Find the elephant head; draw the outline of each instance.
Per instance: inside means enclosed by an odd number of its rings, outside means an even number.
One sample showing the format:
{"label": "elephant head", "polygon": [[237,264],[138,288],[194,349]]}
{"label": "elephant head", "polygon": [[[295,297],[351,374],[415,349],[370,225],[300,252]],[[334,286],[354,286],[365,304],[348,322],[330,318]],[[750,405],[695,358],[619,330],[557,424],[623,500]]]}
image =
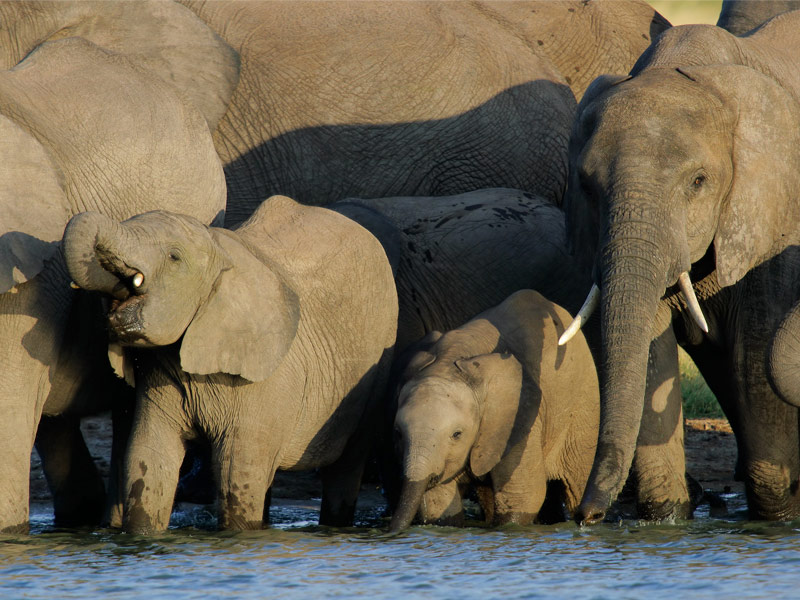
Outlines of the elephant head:
{"label": "elephant head", "polygon": [[719,288],[734,284],[755,266],[772,257],[791,243],[800,211],[796,201],[800,183],[800,108],[796,98],[772,78],[743,65],[644,68],[624,79],[598,78],[583,99],[570,144],[571,170],[567,206],[574,247],[586,258],[600,292],[602,342],[600,351],[601,427],[594,467],[575,520],[590,523],[600,521],[624,483],[634,455],[642,412],[650,343],[654,336],[655,314],[665,294],[678,284],[685,297],[685,303],[700,329],[707,330],[688,273],[713,270]]}
{"label": "elephant head", "polygon": [[277,367],[293,341],[299,318],[297,299],[285,283],[279,271],[263,262],[240,237],[226,230],[205,226],[193,218],[164,211],[152,211],[118,223],[99,213],[87,212],[72,217],[64,233],[64,249],[69,272],[77,286],[113,296],[107,318],[112,339],[123,346],[145,347],[166,346],[180,341],[180,365],[187,372],[201,375],[222,372],[242,376],[251,381],[262,381]]}
{"label": "elephant head", "polygon": [[520,363],[511,355],[497,353],[460,357],[458,339],[451,349],[445,350],[461,334],[458,330],[443,335],[430,351],[423,350],[413,355],[405,372],[407,379],[400,390],[395,425],[395,440],[397,452],[401,456],[403,479],[400,499],[390,525],[391,532],[407,528],[421,507],[426,491],[435,486],[452,480],[465,472],[476,478],[484,477],[523,436],[525,427],[519,427],[519,422],[530,423],[530,419],[519,419],[523,375]]}

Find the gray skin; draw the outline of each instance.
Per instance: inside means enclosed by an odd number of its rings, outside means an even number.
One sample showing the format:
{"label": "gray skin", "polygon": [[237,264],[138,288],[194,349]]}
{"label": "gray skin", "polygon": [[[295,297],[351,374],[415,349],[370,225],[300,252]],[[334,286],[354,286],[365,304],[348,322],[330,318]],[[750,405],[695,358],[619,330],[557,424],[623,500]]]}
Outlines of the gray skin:
{"label": "gray skin", "polygon": [[[64,226],[72,215],[91,208],[121,220],[144,210],[167,207],[192,213],[209,222],[222,218],[225,200],[224,176],[204,116],[177,95],[176,89],[120,55],[114,55],[78,37],[42,43],[12,69],[0,71],[0,126],[2,133],[0,191],[0,359],[4,369],[0,391],[0,455],[0,531],[27,530],[30,456],[35,439],[54,498],[57,524],[99,524],[104,511],[105,491],[79,431],[80,415],[110,408],[110,398],[122,398],[106,358],[107,344],[96,300],[71,288],[59,245]],[[5,27],[9,4],[0,5],[0,21]],[[115,460],[122,448],[115,444]],[[122,400],[113,408],[123,410]]]}
{"label": "gray skin", "polygon": [[800,8],[800,2],[796,0],[723,0],[719,17],[716,25],[727,30],[737,36],[743,35],[779,14]]}
{"label": "gray skin", "polygon": [[94,212],[73,217],[63,236],[70,276],[81,286],[113,297],[107,323],[113,340],[122,346],[122,373],[134,377],[137,393],[136,411],[125,466],[123,529],[136,533],[149,533],[167,528],[186,440],[200,439],[211,445],[221,529],[259,529],[264,519],[265,496],[277,469],[302,470],[321,468],[323,491],[320,523],[340,526],[351,523],[373,426],[375,386],[383,386],[396,330],[397,302],[391,270],[380,243],[362,227],[328,209],[302,206],[286,197],[272,197],[236,231],[204,226],[192,217],[157,211],[139,215],[120,224]]}
{"label": "gray skin", "polygon": [[524,191],[502,188],[492,188],[446,197],[411,197],[343,200],[328,206],[360,223],[381,241],[395,273],[399,305],[396,356],[431,331],[454,329],[484,310],[497,305],[514,292],[523,288],[535,289],[575,313],[579,309],[590,281],[588,277],[581,278],[574,259],[568,253],[564,213],[545,199]]}
{"label": "gray skin", "polygon": [[[632,461],[639,472],[639,502],[649,518],[686,515],[688,504],[683,478],[681,408],[677,385],[676,337],[694,360],[731,422],[738,444],[737,477],[745,482],[750,517],[760,519],[790,519],[800,515],[800,499],[795,486],[800,470],[797,409],[782,403],[771,387],[766,369],[768,343],[779,323],[796,299],[800,273],[796,248],[800,207],[800,82],[797,53],[800,12],[782,14],[741,39],[712,25],[676,27],[664,33],[638,61],[629,79],[599,78],[585,94],[571,140],[571,171],[566,210],[575,249],[601,288],[601,429],[593,472],[575,520],[590,523],[600,521],[622,486]],[[705,336],[687,313],[686,304],[674,287],[680,273],[689,271],[710,332]]]}
{"label": "gray skin", "polygon": [[402,462],[402,493],[390,525],[391,532],[405,529],[415,517],[422,523],[464,525],[462,494],[470,486],[476,487],[487,522],[496,525],[507,523],[528,524],[538,520],[564,520],[564,505],[570,513],[578,506],[590,471],[597,440],[599,413],[599,391],[593,357],[582,334],[567,346],[558,346],[558,339],[572,319],[569,313],[533,290],[522,290],[455,330],[429,335],[411,357],[401,379],[397,412],[394,422],[396,448]]}
{"label": "gray skin", "polygon": [[400,491],[400,466],[395,459],[392,438],[396,400],[395,387],[407,348],[431,332],[455,329],[479,313],[499,304],[515,291],[525,288],[535,289],[574,313],[579,309],[591,279],[579,270],[576,262],[568,253],[564,214],[558,207],[544,199],[519,190],[496,188],[443,197],[413,197],[370,199],[349,199],[334,203],[329,207],[358,222],[380,240],[392,265],[397,288],[399,310],[394,362],[378,446],[378,458],[385,494],[391,507],[396,506]]}
{"label": "gray skin", "polygon": [[213,136],[225,168],[229,193],[228,224],[244,220],[265,196],[282,193],[308,204],[324,204],[347,197],[439,196],[498,186],[524,189],[560,203],[566,183],[566,143],[574,113],[574,99],[596,75],[606,72],[626,73],[651,39],[670,25],[644,2],[582,2],[578,0],[566,2],[185,2],[236,50],[241,60],[241,78],[228,111]]}

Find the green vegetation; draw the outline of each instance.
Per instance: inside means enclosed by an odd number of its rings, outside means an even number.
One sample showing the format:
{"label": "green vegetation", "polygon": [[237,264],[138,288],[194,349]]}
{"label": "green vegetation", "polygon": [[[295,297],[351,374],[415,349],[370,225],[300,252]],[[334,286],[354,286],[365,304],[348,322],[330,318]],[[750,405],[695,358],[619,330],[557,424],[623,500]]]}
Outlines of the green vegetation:
{"label": "green vegetation", "polygon": [[683,350],[679,350],[679,360],[684,417],[689,418],[725,418],[715,397],[710,390],[694,364]]}
{"label": "green vegetation", "polygon": [[715,24],[720,13],[721,0],[651,0],[650,4],[674,25],[694,23],[700,23]]}

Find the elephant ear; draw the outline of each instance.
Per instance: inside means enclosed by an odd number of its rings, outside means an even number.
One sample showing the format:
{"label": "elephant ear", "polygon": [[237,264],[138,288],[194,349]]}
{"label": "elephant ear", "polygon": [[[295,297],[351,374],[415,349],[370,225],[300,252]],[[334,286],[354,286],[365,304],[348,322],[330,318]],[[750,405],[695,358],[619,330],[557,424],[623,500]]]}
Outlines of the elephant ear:
{"label": "elephant ear", "polygon": [[262,381],[270,376],[279,366],[292,344],[297,331],[300,315],[299,299],[276,268],[257,257],[233,234],[222,229],[210,228],[212,234],[228,257],[231,267],[221,272],[210,296],[201,306],[183,336],[180,353],[182,369],[190,373],[202,375],[222,372],[241,376],[250,381]]}
{"label": "elephant ear", "polygon": [[742,66],[705,66],[681,68],[680,72],[706,88],[730,109],[734,118],[732,151],[733,173],[731,188],[722,205],[714,242],[718,282],[724,287],[735,283],[754,267],[779,253],[789,245],[798,243],[794,233],[800,218],[800,103],[774,80],[750,68]]}
{"label": "elephant ear", "polygon": [[583,191],[577,174],[576,161],[594,128],[594,111],[591,107],[592,103],[615,86],[630,79],[630,76],[601,75],[590,84],[579,103],[569,143],[569,153],[570,161],[568,185],[563,206],[571,253],[583,261],[580,265],[585,269],[590,269],[594,262],[594,252],[599,243],[600,225],[600,216],[597,207],[588,204],[589,200]]}
{"label": "elephant ear", "polygon": [[516,445],[528,437],[537,414],[541,395],[537,385],[526,376],[519,361],[511,354],[492,353],[456,361],[455,366],[463,373],[479,399],[482,415],[478,433],[470,454],[470,469],[477,478],[485,475]]}
{"label": "elephant ear", "polygon": [[0,293],[4,293],[36,276],[44,267],[46,261],[55,255],[66,223],[69,219],[68,202],[62,190],[59,175],[42,145],[34,138],[6,117],[0,115]]}

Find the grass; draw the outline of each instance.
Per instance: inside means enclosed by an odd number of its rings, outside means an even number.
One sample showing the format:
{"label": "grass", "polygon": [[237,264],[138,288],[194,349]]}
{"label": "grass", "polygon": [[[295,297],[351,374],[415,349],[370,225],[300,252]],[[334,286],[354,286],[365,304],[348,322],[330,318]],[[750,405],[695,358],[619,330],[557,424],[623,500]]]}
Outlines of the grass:
{"label": "grass", "polygon": [[683,350],[679,350],[679,361],[683,402],[684,418],[725,418],[715,397],[710,390],[694,364]]}

